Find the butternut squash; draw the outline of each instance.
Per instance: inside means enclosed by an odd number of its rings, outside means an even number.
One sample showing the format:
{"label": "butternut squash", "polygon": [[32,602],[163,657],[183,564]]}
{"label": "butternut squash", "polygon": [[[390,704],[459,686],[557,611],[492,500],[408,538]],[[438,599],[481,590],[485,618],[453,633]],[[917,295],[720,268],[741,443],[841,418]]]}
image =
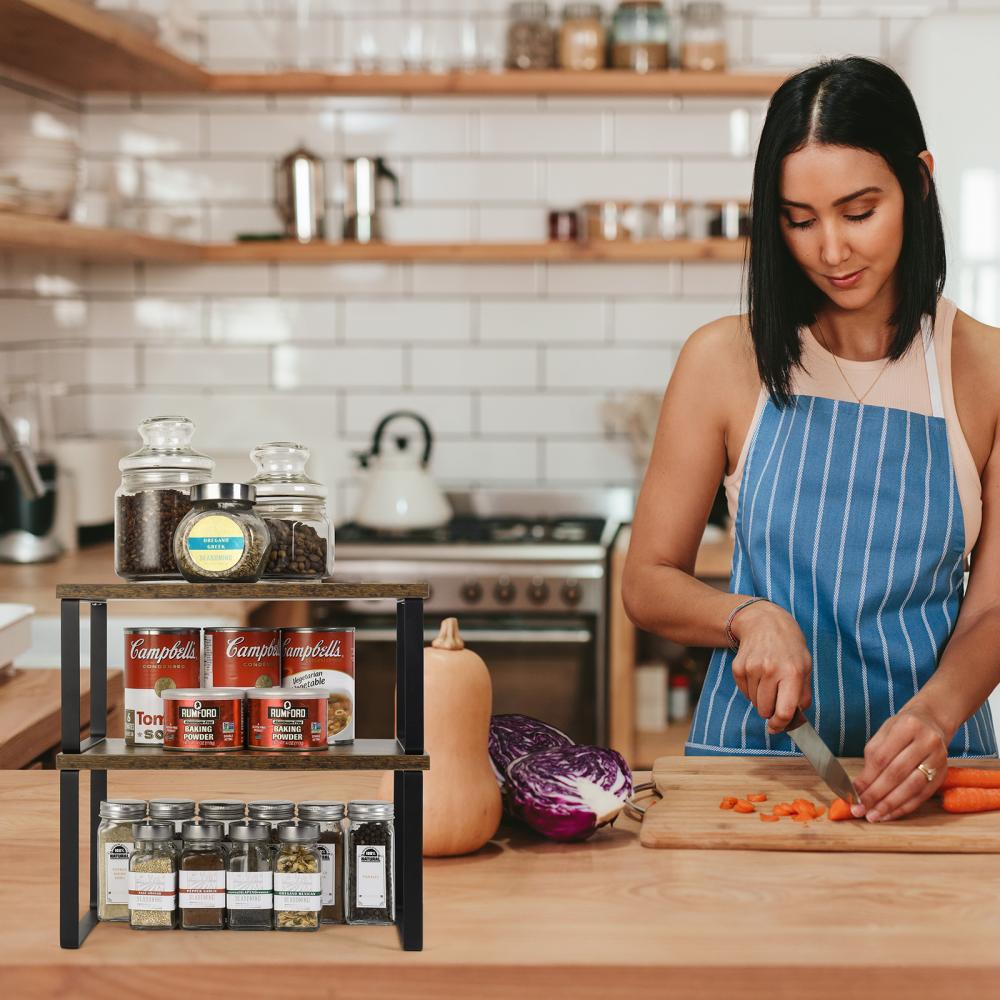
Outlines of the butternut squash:
{"label": "butternut squash", "polygon": [[[424,774],[423,813],[423,855],[431,858],[469,854],[483,846],[496,833],[502,814],[501,794],[489,760],[488,741],[493,693],[488,669],[480,657],[464,646],[455,617],[443,620],[440,633],[424,651],[425,720],[425,749],[430,757],[430,770]],[[387,771],[379,788],[379,799],[393,798],[393,774]]]}

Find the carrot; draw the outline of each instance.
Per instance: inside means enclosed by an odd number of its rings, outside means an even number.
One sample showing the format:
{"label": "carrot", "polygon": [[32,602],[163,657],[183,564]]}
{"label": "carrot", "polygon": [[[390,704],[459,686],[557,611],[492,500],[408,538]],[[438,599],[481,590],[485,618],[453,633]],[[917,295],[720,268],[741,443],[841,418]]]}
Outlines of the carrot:
{"label": "carrot", "polygon": [[733,809],[737,802],[737,798],[733,796],[725,796],[721,802],[719,808],[722,809],[729,810]]}
{"label": "carrot", "polygon": [[817,806],[815,810],[815,814],[816,818],[821,817],[825,811],[825,807],[821,806]]}
{"label": "carrot", "polygon": [[794,815],[796,811],[790,803],[780,803],[774,806],[773,811],[775,815],[784,816]]}
{"label": "carrot", "polygon": [[953,767],[949,766],[940,789],[959,787],[1000,788],[1000,770],[996,770],[966,767]]}
{"label": "carrot", "polygon": [[1000,810],[1000,788],[958,787],[946,789],[942,795],[942,804],[945,811],[956,813],[968,813]]}
{"label": "carrot", "polygon": [[850,804],[845,800],[837,798],[830,806],[828,814],[830,821],[836,821],[847,820],[853,818]]}
{"label": "carrot", "polygon": [[805,823],[810,821],[815,818],[811,814],[803,812],[800,812],[792,817],[793,822]]}
{"label": "carrot", "polygon": [[761,813],[759,814],[761,821],[768,822],[778,822],[781,818],[775,814]]}
{"label": "carrot", "polygon": [[747,801],[754,802],[762,802],[767,801],[767,795],[764,793],[755,793],[753,794],[748,794],[746,797]]}
{"label": "carrot", "polygon": [[805,811],[811,813],[814,811],[813,803],[809,800],[801,799],[797,799],[793,801],[792,805],[795,810],[799,812]]}
{"label": "carrot", "polygon": [[752,813],[756,811],[755,807],[751,802],[744,800],[738,800],[733,808],[735,812],[744,813]]}

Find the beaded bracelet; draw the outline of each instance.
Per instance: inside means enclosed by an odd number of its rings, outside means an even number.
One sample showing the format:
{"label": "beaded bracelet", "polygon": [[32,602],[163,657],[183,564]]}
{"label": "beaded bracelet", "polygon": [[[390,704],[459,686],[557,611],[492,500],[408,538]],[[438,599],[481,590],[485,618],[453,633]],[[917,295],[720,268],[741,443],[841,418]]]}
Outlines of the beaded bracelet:
{"label": "beaded bracelet", "polygon": [[766,599],[759,597],[753,597],[738,605],[729,615],[725,624],[725,631],[730,644],[730,648],[735,652],[739,650],[739,642],[734,635],[731,628],[732,623],[736,616],[739,612],[752,604]]}

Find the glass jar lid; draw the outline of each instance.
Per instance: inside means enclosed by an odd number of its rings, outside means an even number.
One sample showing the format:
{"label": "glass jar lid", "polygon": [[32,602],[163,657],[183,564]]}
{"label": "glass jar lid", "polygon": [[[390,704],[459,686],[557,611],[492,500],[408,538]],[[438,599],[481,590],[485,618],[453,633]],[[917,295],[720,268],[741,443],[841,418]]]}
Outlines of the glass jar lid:
{"label": "glass jar lid", "polygon": [[174,829],[172,824],[159,822],[142,823],[138,822],[133,824],[133,836],[135,840],[165,842],[174,840]]}
{"label": "glass jar lid", "polygon": [[229,833],[230,840],[237,842],[265,842],[269,840],[270,834],[270,826],[266,823],[248,819],[243,819],[230,824]]}
{"label": "glass jar lid", "polygon": [[149,815],[151,820],[183,820],[193,817],[195,813],[195,805],[194,800],[178,798],[162,798],[149,801]]}
{"label": "glass jar lid", "polygon": [[348,805],[348,819],[357,821],[388,820],[393,819],[394,805],[392,801],[368,800],[353,800]]}
{"label": "glass jar lid", "polygon": [[305,446],[292,442],[269,442],[257,446],[249,454],[256,467],[256,474],[247,482],[255,487],[258,499],[273,497],[315,499],[326,499],[327,488],[309,477],[304,470],[311,451]]}
{"label": "glass jar lid", "polygon": [[211,473],[215,464],[213,459],[194,450],[190,444],[195,428],[194,422],[184,416],[158,416],[145,419],[137,428],[143,443],[140,449],[122,458],[119,462],[119,469],[124,472],[147,469],[176,469],[202,471]]}
{"label": "glass jar lid", "polygon": [[282,823],[278,828],[278,840],[282,843],[298,844],[316,842],[320,834],[318,825],[314,823]]}
{"label": "glass jar lid", "polygon": [[516,0],[510,4],[509,11],[510,18],[516,20],[547,20],[549,16],[549,7],[546,0]]}
{"label": "glass jar lid", "polygon": [[145,818],[147,809],[147,804],[145,800],[131,799],[102,800],[99,809],[100,817],[104,819],[121,820],[141,820]]}
{"label": "glass jar lid", "polygon": [[603,16],[603,11],[602,7],[599,3],[587,2],[572,2],[566,4],[563,10],[562,16],[565,21],[592,20],[602,21]]}
{"label": "glass jar lid", "polygon": [[344,803],[333,801],[309,801],[298,803],[298,814],[300,819],[315,822],[338,822],[344,818],[345,812]]}
{"label": "glass jar lid", "polygon": [[224,834],[222,823],[214,821],[203,822],[192,820],[182,824],[182,837],[184,841],[221,841]]}
{"label": "glass jar lid", "polygon": [[256,820],[271,821],[292,819],[294,817],[295,805],[291,800],[258,800],[248,803],[247,809],[249,818]]}
{"label": "glass jar lid", "polygon": [[221,821],[240,820],[245,816],[245,803],[241,800],[209,800],[200,802],[199,813],[203,820]]}
{"label": "glass jar lid", "polygon": [[215,482],[200,484],[190,487],[189,494],[191,501],[195,503],[205,501],[231,501],[252,504],[256,498],[256,492],[253,486],[241,483]]}

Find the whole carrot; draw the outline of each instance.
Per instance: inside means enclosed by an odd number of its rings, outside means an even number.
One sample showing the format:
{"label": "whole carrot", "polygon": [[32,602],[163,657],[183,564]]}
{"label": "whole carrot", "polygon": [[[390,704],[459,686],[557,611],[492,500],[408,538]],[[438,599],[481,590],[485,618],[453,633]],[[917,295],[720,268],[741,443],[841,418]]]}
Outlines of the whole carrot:
{"label": "whole carrot", "polygon": [[965,767],[953,767],[949,766],[940,789],[959,787],[1000,788],[1000,770]]}
{"label": "whole carrot", "polygon": [[962,787],[953,787],[945,790],[942,795],[942,805],[945,811],[953,813],[969,813],[1000,810],[1000,788]]}

